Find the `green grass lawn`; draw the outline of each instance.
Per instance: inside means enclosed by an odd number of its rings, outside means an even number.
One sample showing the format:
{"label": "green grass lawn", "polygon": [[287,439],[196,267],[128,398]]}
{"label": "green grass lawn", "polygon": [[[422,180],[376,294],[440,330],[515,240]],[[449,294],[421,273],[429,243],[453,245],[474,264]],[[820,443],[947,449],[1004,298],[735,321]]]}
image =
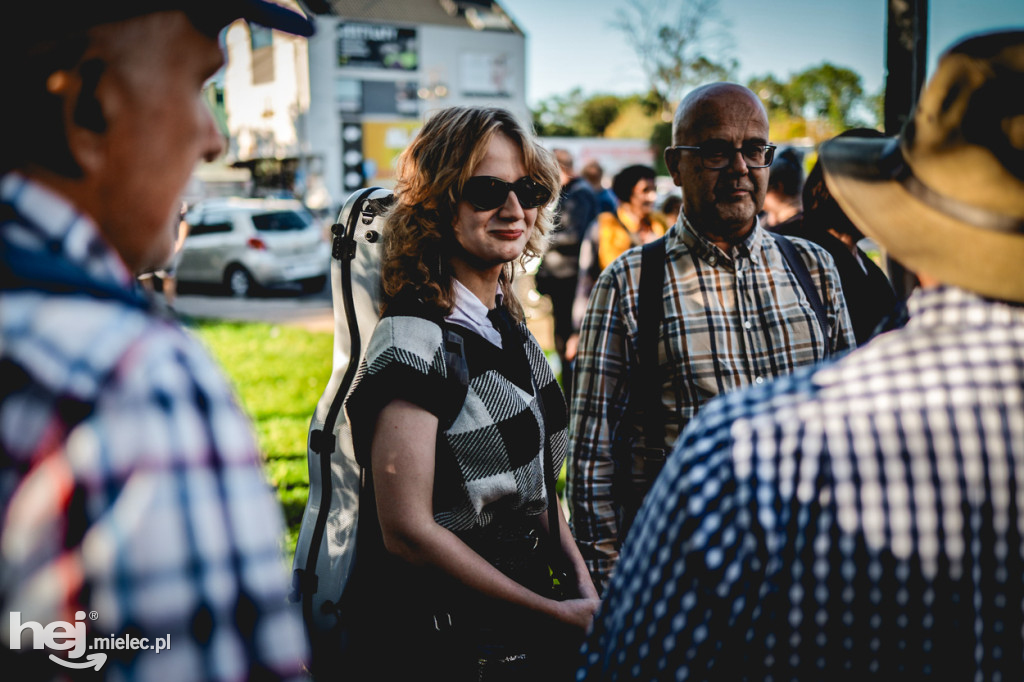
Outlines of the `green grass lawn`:
{"label": "green grass lawn", "polygon": [[334,340],[330,333],[312,333],[296,327],[255,323],[213,322],[201,321],[191,326],[220,363],[234,385],[243,407],[252,420],[258,435],[259,447],[264,456],[267,476],[276,489],[285,514],[287,533],[284,546],[289,563],[294,552],[298,531],[308,492],[307,451],[307,432],[314,410],[330,376]]}
{"label": "green grass lawn", "polygon": [[[299,526],[308,494],[307,439],[308,427],[317,403],[330,377],[334,337],[329,333],[315,333],[291,326],[251,323],[196,321],[190,325],[216,358],[232,382],[243,407],[254,423],[268,478],[275,487],[284,511],[287,527],[284,550],[290,564],[294,552]],[[558,484],[558,493],[563,494],[565,473],[563,468]]]}

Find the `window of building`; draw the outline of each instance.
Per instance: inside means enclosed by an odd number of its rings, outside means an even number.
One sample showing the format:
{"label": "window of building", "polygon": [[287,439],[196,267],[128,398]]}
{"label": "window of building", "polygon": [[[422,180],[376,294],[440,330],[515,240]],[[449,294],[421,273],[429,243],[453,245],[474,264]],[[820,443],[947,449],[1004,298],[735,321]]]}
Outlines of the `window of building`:
{"label": "window of building", "polygon": [[274,65],[272,29],[249,24],[252,52],[252,76],[254,85],[272,82],[274,81]]}
{"label": "window of building", "polygon": [[335,80],[335,100],[339,110],[342,112],[350,113],[362,111],[363,106],[362,87],[361,81],[354,79],[340,78]]}
{"label": "window of building", "polygon": [[365,112],[373,114],[397,114],[396,85],[394,81],[363,81],[363,97]]}
{"label": "window of building", "polygon": [[465,52],[461,54],[459,63],[460,71],[459,77],[460,89],[463,96],[492,97],[511,97],[514,89],[513,67],[509,55],[502,53]]}
{"label": "window of building", "polygon": [[254,52],[259,49],[272,46],[272,30],[268,28],[253,24],[249,24],[251,44],[251,48]]}
{"label": "window of building", "polygon": [[419,115],[419,103],[418,84],[409,80],[408,82],[397,82],[395,94],[396,100],[396,111],[401,114],[412,115]]}

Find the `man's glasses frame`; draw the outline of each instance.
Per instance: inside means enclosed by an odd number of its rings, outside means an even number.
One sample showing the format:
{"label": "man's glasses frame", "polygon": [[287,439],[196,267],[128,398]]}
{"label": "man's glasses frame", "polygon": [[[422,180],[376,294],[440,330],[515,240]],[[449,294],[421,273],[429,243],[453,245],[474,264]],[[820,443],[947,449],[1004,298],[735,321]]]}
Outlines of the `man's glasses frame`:
{"label": "man's glasses frame", "polygon": [[533,209],[547,204],[551,198],[551,191],[529,176],[524,176],[511,183],[492,176],[474,176],[467,179],[462,190],[462,198],[479,211],[487,211],[496,209],[504,205],[507,200],[509,192],[514,192],[520,205],[524,209]]}
{"label": "man's glasses frame", "polygon": [[735,154],[740,153],[747,168],[766,168],[772,164],[777,146],[770,143],[746,143],[741,147],[733,147],[727,143],[704,143],[698,146],[688,146],[682,145],[669,147],[670,150],[689,151],[696,151],[701,158],[704,168],[711,170],[721,170],[726,168],[731,164]]}

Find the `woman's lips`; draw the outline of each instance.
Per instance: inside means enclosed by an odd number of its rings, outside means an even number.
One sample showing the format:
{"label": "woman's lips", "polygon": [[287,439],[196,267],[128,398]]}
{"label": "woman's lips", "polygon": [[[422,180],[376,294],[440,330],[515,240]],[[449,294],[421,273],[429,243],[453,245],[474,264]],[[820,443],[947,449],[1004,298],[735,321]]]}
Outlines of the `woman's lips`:
{"label": "woman's lips", "polygon": [[514,241],[518,239],[522,236],[524,230],[498,230],[490,232],[492,235],[499,239],[510,241]]}

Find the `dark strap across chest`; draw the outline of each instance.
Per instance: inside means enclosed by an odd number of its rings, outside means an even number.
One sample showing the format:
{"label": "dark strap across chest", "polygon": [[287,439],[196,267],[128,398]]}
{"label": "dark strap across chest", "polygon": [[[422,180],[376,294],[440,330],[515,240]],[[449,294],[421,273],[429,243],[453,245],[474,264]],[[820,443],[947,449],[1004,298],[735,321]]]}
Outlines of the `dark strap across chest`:
{"label": "dark strap across chest", "polygon": [[[637,311],[637,351],[638,379],[634,404],[642,410],[643,447],[620,448],[616,471],[616,488],[622,492],[614,495],[624,504],[624,525],[627,529],[644,497],[664,465],[667,454],[659,359],[659,342],[660,330],[664,317],[664,294],[666,246],[665,238],[661,237],[644,245],[642,249]],[[826,313],[808,269],[789,240],[777,233],[769,233],[774,237],[784,258],[813,309],[825,341],[825,357],[829,355],[828,330]],[[634,484],[633,461],[638,454],[643,462],[642,482],[638,485]]]}
{"label": "dark strap across chest", "polygon": [[785,260],[792,271],[812,308],[816,317],[824,338],[824,356],[828,357],[830,353],[830,348],[827,318],[823,304],[809,272],[803,261],[799,256],[791,241],[783,235],[773,232],[769,232],[775,240]]}
{"label": "dark strap across chest", "polygon": [[[666,245],[664,236],[646,244],[642,248],[637,310],[637,382],[631,392],[631,403],[642,411],[643,446],[626,443],[617,443],[613,451],[615,462],[613,485],[613,496],[621,508],[622,514],[619,540],[624,538],[646,494],[663,467],[666,459],[665,429],[659,361],[659,333],[664,317],[664,289]],[[642,462],[642,477],[634,477],[634,459],[638,454]]]}

